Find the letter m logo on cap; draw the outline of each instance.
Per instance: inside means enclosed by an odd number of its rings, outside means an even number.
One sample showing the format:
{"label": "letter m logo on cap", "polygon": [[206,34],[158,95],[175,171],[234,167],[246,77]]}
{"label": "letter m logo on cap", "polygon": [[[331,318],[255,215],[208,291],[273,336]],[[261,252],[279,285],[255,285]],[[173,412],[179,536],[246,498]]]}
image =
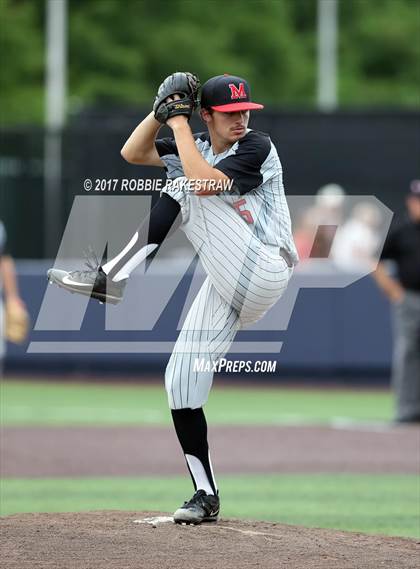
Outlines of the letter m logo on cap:
{"label": "letter m logo on cap", "polygon": [[245,91],[245,87],[243,82],[241,82],[237,88],[236,85],[232,83],[228,84],[231,92],[231,99],[234,99],[247,98],[247,95]]}

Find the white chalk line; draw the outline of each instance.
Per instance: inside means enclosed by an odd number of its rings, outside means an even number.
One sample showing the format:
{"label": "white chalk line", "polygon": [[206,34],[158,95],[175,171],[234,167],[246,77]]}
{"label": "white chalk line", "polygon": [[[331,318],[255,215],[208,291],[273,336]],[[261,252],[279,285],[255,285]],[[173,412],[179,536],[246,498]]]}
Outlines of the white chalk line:
{"label": "white chalk line", "polygon": [[[266,532],[261,532],[249,530],[244,530],[224,525],[217,523],[217,525],[211,527],[216,527],[219,529],[223,529],[232,531],[240,533],[244,535],[250,536],[265,537],[270,537],[278,539],[282,539],[278,535]],[[141,519],[133,520],[134,523],[151,525],[154,527],[161,524],[170,523],[174,523],[173,516],[157,516],[155,517],[149,517]]]}
{"label": "white chalk line", "polygon": [[245,535],[256,536],[261,537],[259,536],[268,537],[272,537],[277,539],[280,540],[281,538],[279,535],[265,532],[260,532],[249,530],[242,530],[238,528],[234,528],[229,526],[225,526],[218,523],[217,526],[218,528],[225,529],[237,532]]}

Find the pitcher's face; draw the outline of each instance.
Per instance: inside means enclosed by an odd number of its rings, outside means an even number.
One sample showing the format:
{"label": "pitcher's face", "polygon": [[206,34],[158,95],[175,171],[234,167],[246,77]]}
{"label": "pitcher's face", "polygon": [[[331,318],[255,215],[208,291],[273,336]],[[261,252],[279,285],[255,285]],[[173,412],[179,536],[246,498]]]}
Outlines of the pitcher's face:
{"label": "pitcher's face", "polygon": [[246,134],[250,113],[249,111],[224,112],[214,111],[211,113],[207,110],[202,110],[202,119],[206,122],[211,138],[216,138],[232,145]]}

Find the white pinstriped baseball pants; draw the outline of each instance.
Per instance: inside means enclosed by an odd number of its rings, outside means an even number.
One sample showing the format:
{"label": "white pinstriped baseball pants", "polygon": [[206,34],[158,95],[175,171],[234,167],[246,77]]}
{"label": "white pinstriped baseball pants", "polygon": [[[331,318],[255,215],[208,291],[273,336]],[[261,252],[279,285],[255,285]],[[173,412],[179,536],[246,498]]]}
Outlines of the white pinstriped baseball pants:
{"label": "white pinstriped baseball pants", "polygon": [[271,251],[254,236],[250,228],[230,205],[217,196],[207,197],[198,197],[181,187],[174,186],[165,191],[180,203],[182,216],[182,229],[194,247],[208,276],[202,286],[188,313],[166,369],[165,382],[170,409],[199,408],[206,403],[213,380],[213,371],[196,371],[196,361],[216,362],[228,352],[238,330],[259,320],[282,295],[294,270],[281,255]]}

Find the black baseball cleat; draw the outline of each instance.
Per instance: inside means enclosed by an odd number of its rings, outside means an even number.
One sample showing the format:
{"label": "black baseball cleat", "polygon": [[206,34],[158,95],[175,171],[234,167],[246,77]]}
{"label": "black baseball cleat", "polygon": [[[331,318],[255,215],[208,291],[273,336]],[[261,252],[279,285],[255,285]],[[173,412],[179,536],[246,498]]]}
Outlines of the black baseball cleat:
{"label": "black baseball cleat", "polygon": [[122,299],[127,279],[116,282],[112,281],[104,272],[97,259],[88,257],[86,263],[89,269],[85,270],[67,272],[59,269],[49,269],[47,274],[50,282],[73,293],[77,293],[97,299],[102,303],[118,304]]}
{"label": "black baseball cleat", "polygon": [[192,524],[196,525],[205,522],[216,522],[218,518],[220,507],[220,501],[218,496],[212,495],[207,495],[204,490],[198,490],[191,499],[183,504],[183,506],[176,510],[173,516],[174,522],[178,524]]}

